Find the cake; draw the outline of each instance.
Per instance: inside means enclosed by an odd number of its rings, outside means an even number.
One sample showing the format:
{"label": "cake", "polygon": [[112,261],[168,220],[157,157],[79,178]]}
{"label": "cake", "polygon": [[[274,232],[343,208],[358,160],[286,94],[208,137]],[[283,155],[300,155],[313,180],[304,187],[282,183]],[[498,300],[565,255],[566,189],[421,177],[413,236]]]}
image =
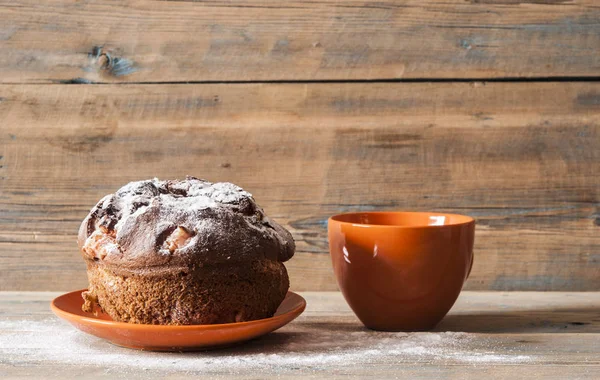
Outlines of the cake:
{"label": "cake", "polygon": [[287,294],[289,279],[283,263],[293,256],[295,249],[294,240],[288,231],[265,215],[250,193],[231,183],[213,183],[192,177],[182,180],[163,181],[156,179],[132,182],[100,200],[83,221],[79,230],[78,245],[86,262],[89,287],[82,295],[84,299],[83,310],[87,312],[103,311],[116,321],[143,324],[176,325],[232,323],[271,317]]}

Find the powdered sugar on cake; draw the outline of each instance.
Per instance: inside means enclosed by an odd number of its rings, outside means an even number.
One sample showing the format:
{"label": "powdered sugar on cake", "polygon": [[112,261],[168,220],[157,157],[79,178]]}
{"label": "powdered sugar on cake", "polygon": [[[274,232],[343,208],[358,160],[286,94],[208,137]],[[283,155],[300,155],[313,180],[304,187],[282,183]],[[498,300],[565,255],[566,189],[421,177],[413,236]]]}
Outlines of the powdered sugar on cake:
{"label": "powdered sugar on cake", "polygon": [[[192,264],[204,265],[230,261],[250,261],[262,258],[285,261],[293,255],[295,247],[291,234],[276,223],[266,217],[249,192],[234,184],[225,182],[215,183],[188,176],[185,180],[164,180],[155,179],[132,182],[124,186],[116,192],[101,199],[82,223],[79,234],[79,245],[87,259],[106,264],[113,264],[124,270],[142,269],[151,266],[183,268]],[[110,250],[99,246],[99,242],[110,246]]]}

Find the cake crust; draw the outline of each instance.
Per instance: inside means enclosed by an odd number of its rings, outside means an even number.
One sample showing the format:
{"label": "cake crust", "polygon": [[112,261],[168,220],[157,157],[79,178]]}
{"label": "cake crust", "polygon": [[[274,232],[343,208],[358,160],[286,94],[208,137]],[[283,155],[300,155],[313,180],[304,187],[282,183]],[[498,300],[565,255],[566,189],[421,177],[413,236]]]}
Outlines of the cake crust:
{"label": "cake crust", "polygon": [[271,317],[275,312],[287,293],[289,282],[286,270],[282,263],[264,259],[249,263],[240,263],[233,265],[222,264],[204,267],[190,273],[170,273],[162,277],[132,276],[126,277],[115,274],[108,268],[92,264],[88,266],[90,289],[82,294],[84,301],[83,310],[92,313],[98,311],[98,306],[115,321],[143,324],[178,325],[227,323],[247,321]]}

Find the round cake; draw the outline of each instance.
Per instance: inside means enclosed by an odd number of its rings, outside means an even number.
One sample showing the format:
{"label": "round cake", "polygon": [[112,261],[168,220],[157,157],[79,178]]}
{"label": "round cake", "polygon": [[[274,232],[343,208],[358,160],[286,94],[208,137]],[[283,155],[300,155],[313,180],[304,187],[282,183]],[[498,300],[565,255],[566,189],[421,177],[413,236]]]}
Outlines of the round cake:
{"label": "round cake", "polygon": [[231,183],[213,183],[192,177],[182,180],[161,181],[157,179],[134,182],[101,199],[84,220],[79,230],[78,243],[87,265],[89,288],[82,295],[84,299],[83,311],[93,312],[98,306],[114,320],[129,323],[172,325],[229,323],[272,317],[289,289],[289,279],[283,262],[291,258],[295,250],[294,240],[288,231],[267,217],[248,192]]}

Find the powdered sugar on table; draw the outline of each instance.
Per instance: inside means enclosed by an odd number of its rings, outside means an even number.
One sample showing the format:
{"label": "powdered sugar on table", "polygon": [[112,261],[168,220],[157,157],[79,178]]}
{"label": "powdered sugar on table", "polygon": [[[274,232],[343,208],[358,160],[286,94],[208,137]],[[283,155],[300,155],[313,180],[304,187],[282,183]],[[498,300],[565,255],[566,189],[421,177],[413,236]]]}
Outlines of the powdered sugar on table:
{"label": "powdered sugar on table", "polygon": [[32,364],[44,362],[78,365],[84,364],[104,368],[107,372],[115,369],[135,373],[139,370],[227,372],[233,373],[243,371],[265,369],[276,374],[299,369],[317,370],[322,366],[376,364],[381,357],[391,357],[399,363],[406,362],[481,364],[490,363],[522,363],[530,360],[530,356],[506,354],[506,348],[499,354],[491,342],[480,336],[475,340],[473,334],[451,332],[439,333],[391,333],[370,331],[354,324],[342,324],[328,323],[322,326],[313,325],[302,319],[261,339],[234,348],[194,353],[167,353],[145,352],[116,347],[98,338],[82,333],[66,323],[54,318],[40,320],[0,320],[0,348],[0,362],[6,363],[17,357]]}

